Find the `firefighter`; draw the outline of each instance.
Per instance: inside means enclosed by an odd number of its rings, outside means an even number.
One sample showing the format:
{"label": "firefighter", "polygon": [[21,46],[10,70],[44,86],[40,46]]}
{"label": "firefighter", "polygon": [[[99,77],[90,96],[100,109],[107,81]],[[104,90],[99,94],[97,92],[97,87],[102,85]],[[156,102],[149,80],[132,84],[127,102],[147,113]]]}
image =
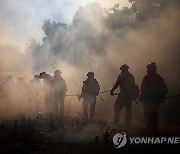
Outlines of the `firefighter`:
{"label": "firefighter", "polygon": [[82,99],[83,97],[83,114],[85,119],[87,120],[88,118],[88,104],[90,104],[90,112],[89,119],[92,120],[93,120],[94,115],[95,111],[96,100],[96,96],[100,95],[99,94],[100,87],[98,82],[94,77],[94,72],[90,72],[92,71],[88,72],[86,76],[87,76],[87,79],[84,81],[83,82],[81,97]]}
{"label": "firefighter", "polygon": [[52,112],[52,81],[53,77],[45,72],[41,72],[39,75],[40,80],[41,79],[44,79],[44,84],[43,88],[44,92],[44,97],[45,109],[45,113],[47,116],[51,116],[50,115]]}
{"label": "firefighter", "polygon": [[145,118],[145,122],[147,130],[150,133],[156,133],[158,129],[158,110],[160,106],[161,103],[164,103],[165,98],[167,94],[168,90],[165,84],[165,80],[158,74],[157,73],[157,67],[155,63],[156,62],[152,62],[147,65],[147,74],[148,75],[144,76],[141,86],[141,92],[140,99],[143,104]]}
{"label": "firefighter", "polygon": [[118,77],[116,81],[116,82],[113,87],[110,91],[110,93],[113,97],[114,96],[114,92],[119,86],[120,90],[120,93],[119,93],[114,105],[114,125],[115,127],[119,127],[119,123],[120,115],[121,110],[125,107],[126,111],[125,124],[125,126],[130,127],[131,121],[131,113],[132,103],[134,96],[135,80],[133,75],[128,71],[129,67],[128,65],[124,64],[120,67],[121,74]]}
{"label": "firefighter", "polygon": [[64,100],[66,93],[67,89],[65,80],[63,79],[61,75],[63,73],[59,70],[57,70],[54,72],[54,76],[52,82],[52,89],[53,105],[53,112],[56,118],[59,118],[59,115],[62,119],[64,116]]}
{"label": "firefighter", "polygon": [[34,75],[34,79],[30,80],[29,85],[29,104],[28,113],[31,114],[35,114],[37,115],[40,111],[40,103],[41,99],[40,101],[41,96],[42,86],[39,80],[39,75]]}
{"label": "firefighter", "polygon": [[19,77],[17,81],[16,87],[17,89],[17,100],[16,107],[16,111],[18,111],[18,113],[25,114],[27,109],[28,99],[27,100],[28,96],[28,85],[25,83],[23,78],[21,77]]}
{"label": "firefighter", "polygon": [[[3,83],[1,87],[2,88],[1,95],[2,103],[5,104],[0,107],[4,110],[3,111],[4,115],[11,116],[17,114],[16,109],[16,104],[14,100],[17,98],[16,94],[17,90],[16,89],[16,85],[13,79],[12,75],[8,75],[4,82]],[[10,109],[12,110],[9,110]]]}

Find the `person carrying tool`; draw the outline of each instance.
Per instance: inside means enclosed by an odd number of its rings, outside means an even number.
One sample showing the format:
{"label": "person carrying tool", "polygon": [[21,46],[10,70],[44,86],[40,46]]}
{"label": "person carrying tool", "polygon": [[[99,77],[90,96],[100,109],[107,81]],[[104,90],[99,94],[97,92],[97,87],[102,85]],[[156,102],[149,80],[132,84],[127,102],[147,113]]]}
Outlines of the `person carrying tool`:
{"label": "person carrying tool", "polygon": [[41,99],[42,86],[39,79],[40,79],[39,76],[40,75],[34,75],[34,79],[30,80],[29,85],[29,96],[28,94],[29,98],[28,96],[29,103],[28,112],[30,115],[33,114],[37,115],[41,110],[40,109],[40,101],[41,103],[40,97]]}
{"label": "person carrying tool", "polygon": [[53,105],[52,103],[53,107],[53,112],[56,118],[59,118],[59,115],[62,119],[64,116],[64,100],[66,93],[67,89],[65,80],[62,78],[61,73],[63,73],[59,70],[57,70],[54,72],[54,76],[52,82],[52,89]]}
{"label": "person carrying tool", "polygon": [[89,102],[90,104],[90,112],[89,119],[92,120],[93,120],[95,110],[96,100],[96,96],[100,95],[99,94],[100,87],[98,82],[94,77],[94,72],[91,72],[91,71],[87,73],[87,77],[88,77],[84,82],[83,80],[82,92],[80,98],[83,98],[83,114],[85,119],[88,119],[88,112],[87,114],[88,107]]}
{"label": "person carrying tool", "polygon": [[48,74],[45,72],[41,72],[39,75],[39,79],[43,79],[44,81],[44,85],[43,87],[45,95],[44,98],[45,108],[45,112],[46,116],[49,116],[52,112],[52,83],[53,77],[49,74]]}
{"label": "person carrying tool", "polygon": [[110,89],[110,93],[113,97],[114,96],[114,92],[118,87],[119,86],[121,90],[118,96],[114,105],[114,122],[113,122],[115,127],[119,127],[119,122],[120,114],[121,110],[125,107],[126,111],[126,115],[125,122],[126,127],[130,127],[131,121],[131,114],[132,102],[135,96],[139,94],[137,85],[135,85],[135,80],[133,75],[128,71],[129,67],[128,65],[124,64],[120,67],[121,73],[118,77],[116,82],[111,90]]}
{"label": "person carrying tool", "polygon": [[155,63],[156,62],[151,62],[151,63],[147,65],[147,75],[144,76],[141,86],[141,89],[140,100],[143,104],[145,118],[146,128],[148,133],[150,133],[155,134],[158,129],[158,110],[160,106],[161,103],[164,103],[168,90],[165,84],[165,80],[158,74],[157,73],[157,67]]}

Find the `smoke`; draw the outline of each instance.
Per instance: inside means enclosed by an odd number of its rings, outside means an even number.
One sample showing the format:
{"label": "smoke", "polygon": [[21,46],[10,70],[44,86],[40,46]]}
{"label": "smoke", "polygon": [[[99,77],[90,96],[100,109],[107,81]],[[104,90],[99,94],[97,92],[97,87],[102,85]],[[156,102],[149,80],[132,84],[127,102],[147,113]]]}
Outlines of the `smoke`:
{"label": "smoke", "polygon": [[[31,62],[32,72],[37,73],[43,71],[53,74],[54,70],[59,69],[63,72],[62,76],[66,81],[68,89],[68,94],[75,94],[80,93],[83,79],[85,80],[87,71],[94,71],[96,79],[100,82],[101,90],[110,90],[119,74],[119,66],[125,63],[130,66],[130,71],[135,77],[136,83],[140,86],[143,77],[146,73],[146,64],[154,60],[157,63],[158,71],[165,79],[169,89],[169,93],[172,94],[177,92],[180,84],[179,81],[180,74],[178,70],[179,68],[179,51],[180,47],[178,42],[180,34],[179,26],[180,24],[179,17],[179,8],[164,1],[165,6],[157,12],[156,16],[151,12],[144,17],[140,18],[134,10],[134,5],[130,8],[122,8],[117,4],[111,8],[104,8],[98,3],[92,3],[79,8],[76,12],[71,23],[59,23],[49,20],[44,20],[42,28],[45,34],[45,36],[40,44],[35,40],[31,40],[26,50],[26,57]],[[113,107],[115,99],[107,94],[101,95],[105,100],[105,102],[98,98],[96,110],[96,114],[97,116],[113,114]],[[77,98],[74,97],[71,105],[72,110],[71,113],[78,115],[82,112],[82,102],[78,102]],[[177,109],[176,107],[178,100],[174,100],[172,101],[167,101],[167,104],[162,114],[165,115]],[[133,114],[135,115],[142,114],[142,104],[133,105]],[[22,58],[23,60],[19,60],[14,64],[21,63],[25,58]],[[177,112],[173,112],[175,117],[177,116]],[[143,2],[141,6],[147,7]],[[66,98],[67,103],[70,99],[71,98]],[[14,66],[13,63],[8,66]],[[65,107],[67,110],[68,104]],[[7,66],[4,62],[3,65]]]}

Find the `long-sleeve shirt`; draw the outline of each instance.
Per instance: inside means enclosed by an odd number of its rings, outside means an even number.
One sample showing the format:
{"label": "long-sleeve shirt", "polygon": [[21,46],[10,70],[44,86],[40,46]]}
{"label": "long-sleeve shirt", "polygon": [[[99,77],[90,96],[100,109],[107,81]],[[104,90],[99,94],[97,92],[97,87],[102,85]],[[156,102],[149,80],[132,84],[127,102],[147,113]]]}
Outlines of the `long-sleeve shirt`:
{"label": "long-sleeve shirt", "polygon": [[165,84],[165,80],[158,74],[146,74],[148,75],[144,76],[141,86],[141,99],[157,100],[161,100],[164,99],[167,94],[168,90]]}
{"label": "long-sleeve shirt", "polygon": [[131,73],[127,72],[129,73],[123,73],[119,75],[116,81],[116,82],[111,90],[111,91],[115,92],[113,91],[115,90],[119,87],[118,86],[122,89],[121,90],[122,93],[127,91],[127,89],[133,85],[134,86],[135,85],[135,81],[134,77]]}
{"label": "long-sleeve shirt", "polygon": [[95,79],[86,79],[83,83],[82,91],[82,95],[83,97],[90,96],[97,96],[99,93],[100,87],[98,81]]}

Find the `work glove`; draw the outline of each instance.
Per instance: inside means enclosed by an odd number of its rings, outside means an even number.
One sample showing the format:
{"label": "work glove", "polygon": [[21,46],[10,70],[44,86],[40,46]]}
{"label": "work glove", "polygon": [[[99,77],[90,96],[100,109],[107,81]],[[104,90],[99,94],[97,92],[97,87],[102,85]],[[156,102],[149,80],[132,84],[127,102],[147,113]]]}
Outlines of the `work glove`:
{"label": "work glove", "polygon": [[110,95],[114,96],[114,91],[112,89],[110,92]]}

